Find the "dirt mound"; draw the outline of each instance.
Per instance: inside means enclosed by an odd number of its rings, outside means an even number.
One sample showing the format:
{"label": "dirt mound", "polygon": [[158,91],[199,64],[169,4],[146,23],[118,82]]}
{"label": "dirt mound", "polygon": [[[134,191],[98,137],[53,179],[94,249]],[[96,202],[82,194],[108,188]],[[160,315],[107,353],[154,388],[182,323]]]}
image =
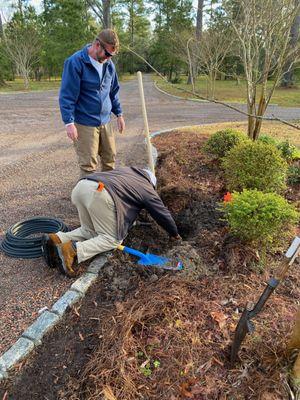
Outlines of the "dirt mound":
{"label": "dirt mound", "polygon": [[168,251],[166,255],[169,258],[173,260],[178,259],[183,263],[184,269],[180,273],[181,276],[192,277],[196,279],[200,277],[209,273],[208,269],[203,260],[196,250],[192,245],[187,242],[183,242],[169,251]]}

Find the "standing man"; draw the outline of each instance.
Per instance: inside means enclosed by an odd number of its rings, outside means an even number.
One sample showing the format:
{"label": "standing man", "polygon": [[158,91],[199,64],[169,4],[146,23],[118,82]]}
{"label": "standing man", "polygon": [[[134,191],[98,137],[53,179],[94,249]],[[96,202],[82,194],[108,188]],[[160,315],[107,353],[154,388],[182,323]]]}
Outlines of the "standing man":
{"label": "standing man", "polygon": [[92,174],[80,180],[72,191],[72,201],[77,208],[81,226],[73,231],[44,234],[42,241],[43,253],[48,265],[52,267],[58,267],[60,271],[70,277],[76,276],[79,269],[78,264],[100,253],[117,248],[122,242],[142,209],[146,209],[154,219],[170,236],[173,241],[181,239],[178,233],[177,227],[169,211],[165,206],[155,190],[156,178],[151,171],[133,167],[122,167],[111,171]]}
{"label": "standing man", "polygon": [[76,52],[65,61],[59,98],[61,114],[66,127],[67,135],[74,143],[78,159],[81,177],[94,172],[98,166],[97,156],[101,157],[102,171],[107,171],[115,168],[116,151],[114,134],[110,122],[111,113],[116,114],[119,133],[124,133],[125,124],[119,99],[119,83],[115,67],[111,59],[119,50],[119,40],[116,32],[110,29],[102,30],[93,43]]}

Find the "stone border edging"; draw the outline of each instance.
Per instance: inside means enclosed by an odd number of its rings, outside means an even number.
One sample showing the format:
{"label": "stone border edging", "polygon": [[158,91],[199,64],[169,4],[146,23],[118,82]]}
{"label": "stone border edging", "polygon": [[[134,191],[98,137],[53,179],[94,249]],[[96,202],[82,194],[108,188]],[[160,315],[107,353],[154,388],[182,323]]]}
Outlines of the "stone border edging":
{"label": "stone border edging", "polygon": [[100,270],[107,261],[109,256],[105,255],[99,255],[89,266],[86,272],[75,281],[71,286],[54,304],[50,310],[44,310],[32,324],[25,330],[21,336],[0,358],[0,381],[8,378],[9,371],[15,367],[18,363],[26,358],[34,348],[42,343],[43,336],[48,332],[60,321],[61,321],[67,309],[83,298],[90,287],[96,280]]}

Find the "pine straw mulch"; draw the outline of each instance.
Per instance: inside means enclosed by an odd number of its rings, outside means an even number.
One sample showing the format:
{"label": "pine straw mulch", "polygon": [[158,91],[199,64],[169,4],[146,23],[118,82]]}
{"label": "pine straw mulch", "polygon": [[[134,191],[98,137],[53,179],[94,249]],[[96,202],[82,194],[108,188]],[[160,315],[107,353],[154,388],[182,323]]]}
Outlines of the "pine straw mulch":
{"label": "pine straw mulch", "polygon": [[[254,268],[260,258],[254,249],[245,247],[226,234],[227,228],[220,222],[216,207],[226,189],[217,165],[199,151],[206,138],[191,133],[187,135],[183,132],[164,135],[155,140],[161,155],[159,160],[158,173],[162,198],[174,214],[185,241],[182,245],[197,252],[203,263],[192,271],[163,276],[153,283],[143,283],[122,302],[117,302],[113,313],[109,311],[103,317],[99,335],[101,339],[79,381],[70,380],[64,396],[70,400],[81,399],[130,400],[145,399],[149,400],[206,399],[254,399],[271,400],[288,398],[287,371],[291,367],[286,347],[297,305],[295,301],[299,296],[299,275],[295,265],[255,321],[256,329],[254,334],[247,337],[240,351],[240,360],[233,368],[229,363],[229,350],[235,328],[246,301],[256,302],[265,287],[265,283],[282,261],[281,253],[268,254],[268,266],[264,272]],[[137,234],[131,239],[131,245],[143,244],[146,235]],[[168,247],[162,243],[161,248]]]}
{"label": "pine straw mulch", "polygon": [[256,329],[255,334],[247,338],[240,353],[241,362],[231,369],[228,360],[230,343],[242,306],[246,300],[257,298],[263,289],[263,278],[258,286],[256,274],[208,277],[195,282],[176,276],[167,276],[152,284],[145,284],[126,301],[117,303],[114,312],[102,315],[101,329],[98,333],[101,340],[79,380],[70,380],[68,390],[64,392],[63,399],[104,399],[113,400],[160,399],[164,400],[189,399],[287,399],[286,382],[288,363],[286,348],[287,334],[290,330],[291,322],[296,309],[295,305],[289,304],[292,287],[295,296],[299,296],[299,279],[291,285],[283,285],[256,320]]}

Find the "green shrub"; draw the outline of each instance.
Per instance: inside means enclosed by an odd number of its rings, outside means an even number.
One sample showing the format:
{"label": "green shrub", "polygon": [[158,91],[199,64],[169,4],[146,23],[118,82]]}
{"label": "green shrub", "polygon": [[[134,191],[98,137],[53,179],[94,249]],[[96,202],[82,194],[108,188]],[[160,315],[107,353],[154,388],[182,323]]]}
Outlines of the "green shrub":
{"label": "green shrub", "polygon": [[232,233],[247,242],[264,245],[272,243],[276,237],[282,236],[282,232],[286,232],[291,225],[296,224],[300,216],[293,206],[288,203],[283,197],[275,193],[266,193],[256,190],[249,190],[245,189],[240,193],[234,192],[230,201],[223,202],[221,206]]}
{"label": "green shrub", "polygon": [[289,184],[291,185],[295,185],[300,184],[300,166],[292,165],[288,167],[288,179],[287,179]]}
{"label": "green shrub", "polygon": [[281,192],[286,186],[287,165],[286,161],[282,158],[278,149],[272,145],[261,143],[263,142],[246,142],[238,145],[231,149],[223,161],[222,165],[224,169],[228,188],[231,191],[235,190],[240,191],[244,189],[255,189],[267,192]]}
{"label": "green shrub", "polygon": [[171,78],[170,82],[173,84],[178,84],[182,82],[182,77],[181,79],[180,75],[175,76],[172,80]]}
{"label": "green shrub", "polygon": [[300,151],[297,147],[292,144],[287,140],[286,141],[280,142],[277,146],[277,147],[280,151],[283,158],[288,162],[290,162],[298,158],[300,158]]}
{"label": "green shrub", "polygon": [[278,145],[278,141],[272,137],[267,135],[260,135],[258,139],[258,141],[263,142],[263,143],[272,145],[276,146]]}
{"label": "green shrub", "polygon": [[224,130],[218,131],[211,135],[203,148],[205,152],[217,158],[223,158],[233,147],[242,142],[250,141],[244,133],[231,129],[226,129]]}

